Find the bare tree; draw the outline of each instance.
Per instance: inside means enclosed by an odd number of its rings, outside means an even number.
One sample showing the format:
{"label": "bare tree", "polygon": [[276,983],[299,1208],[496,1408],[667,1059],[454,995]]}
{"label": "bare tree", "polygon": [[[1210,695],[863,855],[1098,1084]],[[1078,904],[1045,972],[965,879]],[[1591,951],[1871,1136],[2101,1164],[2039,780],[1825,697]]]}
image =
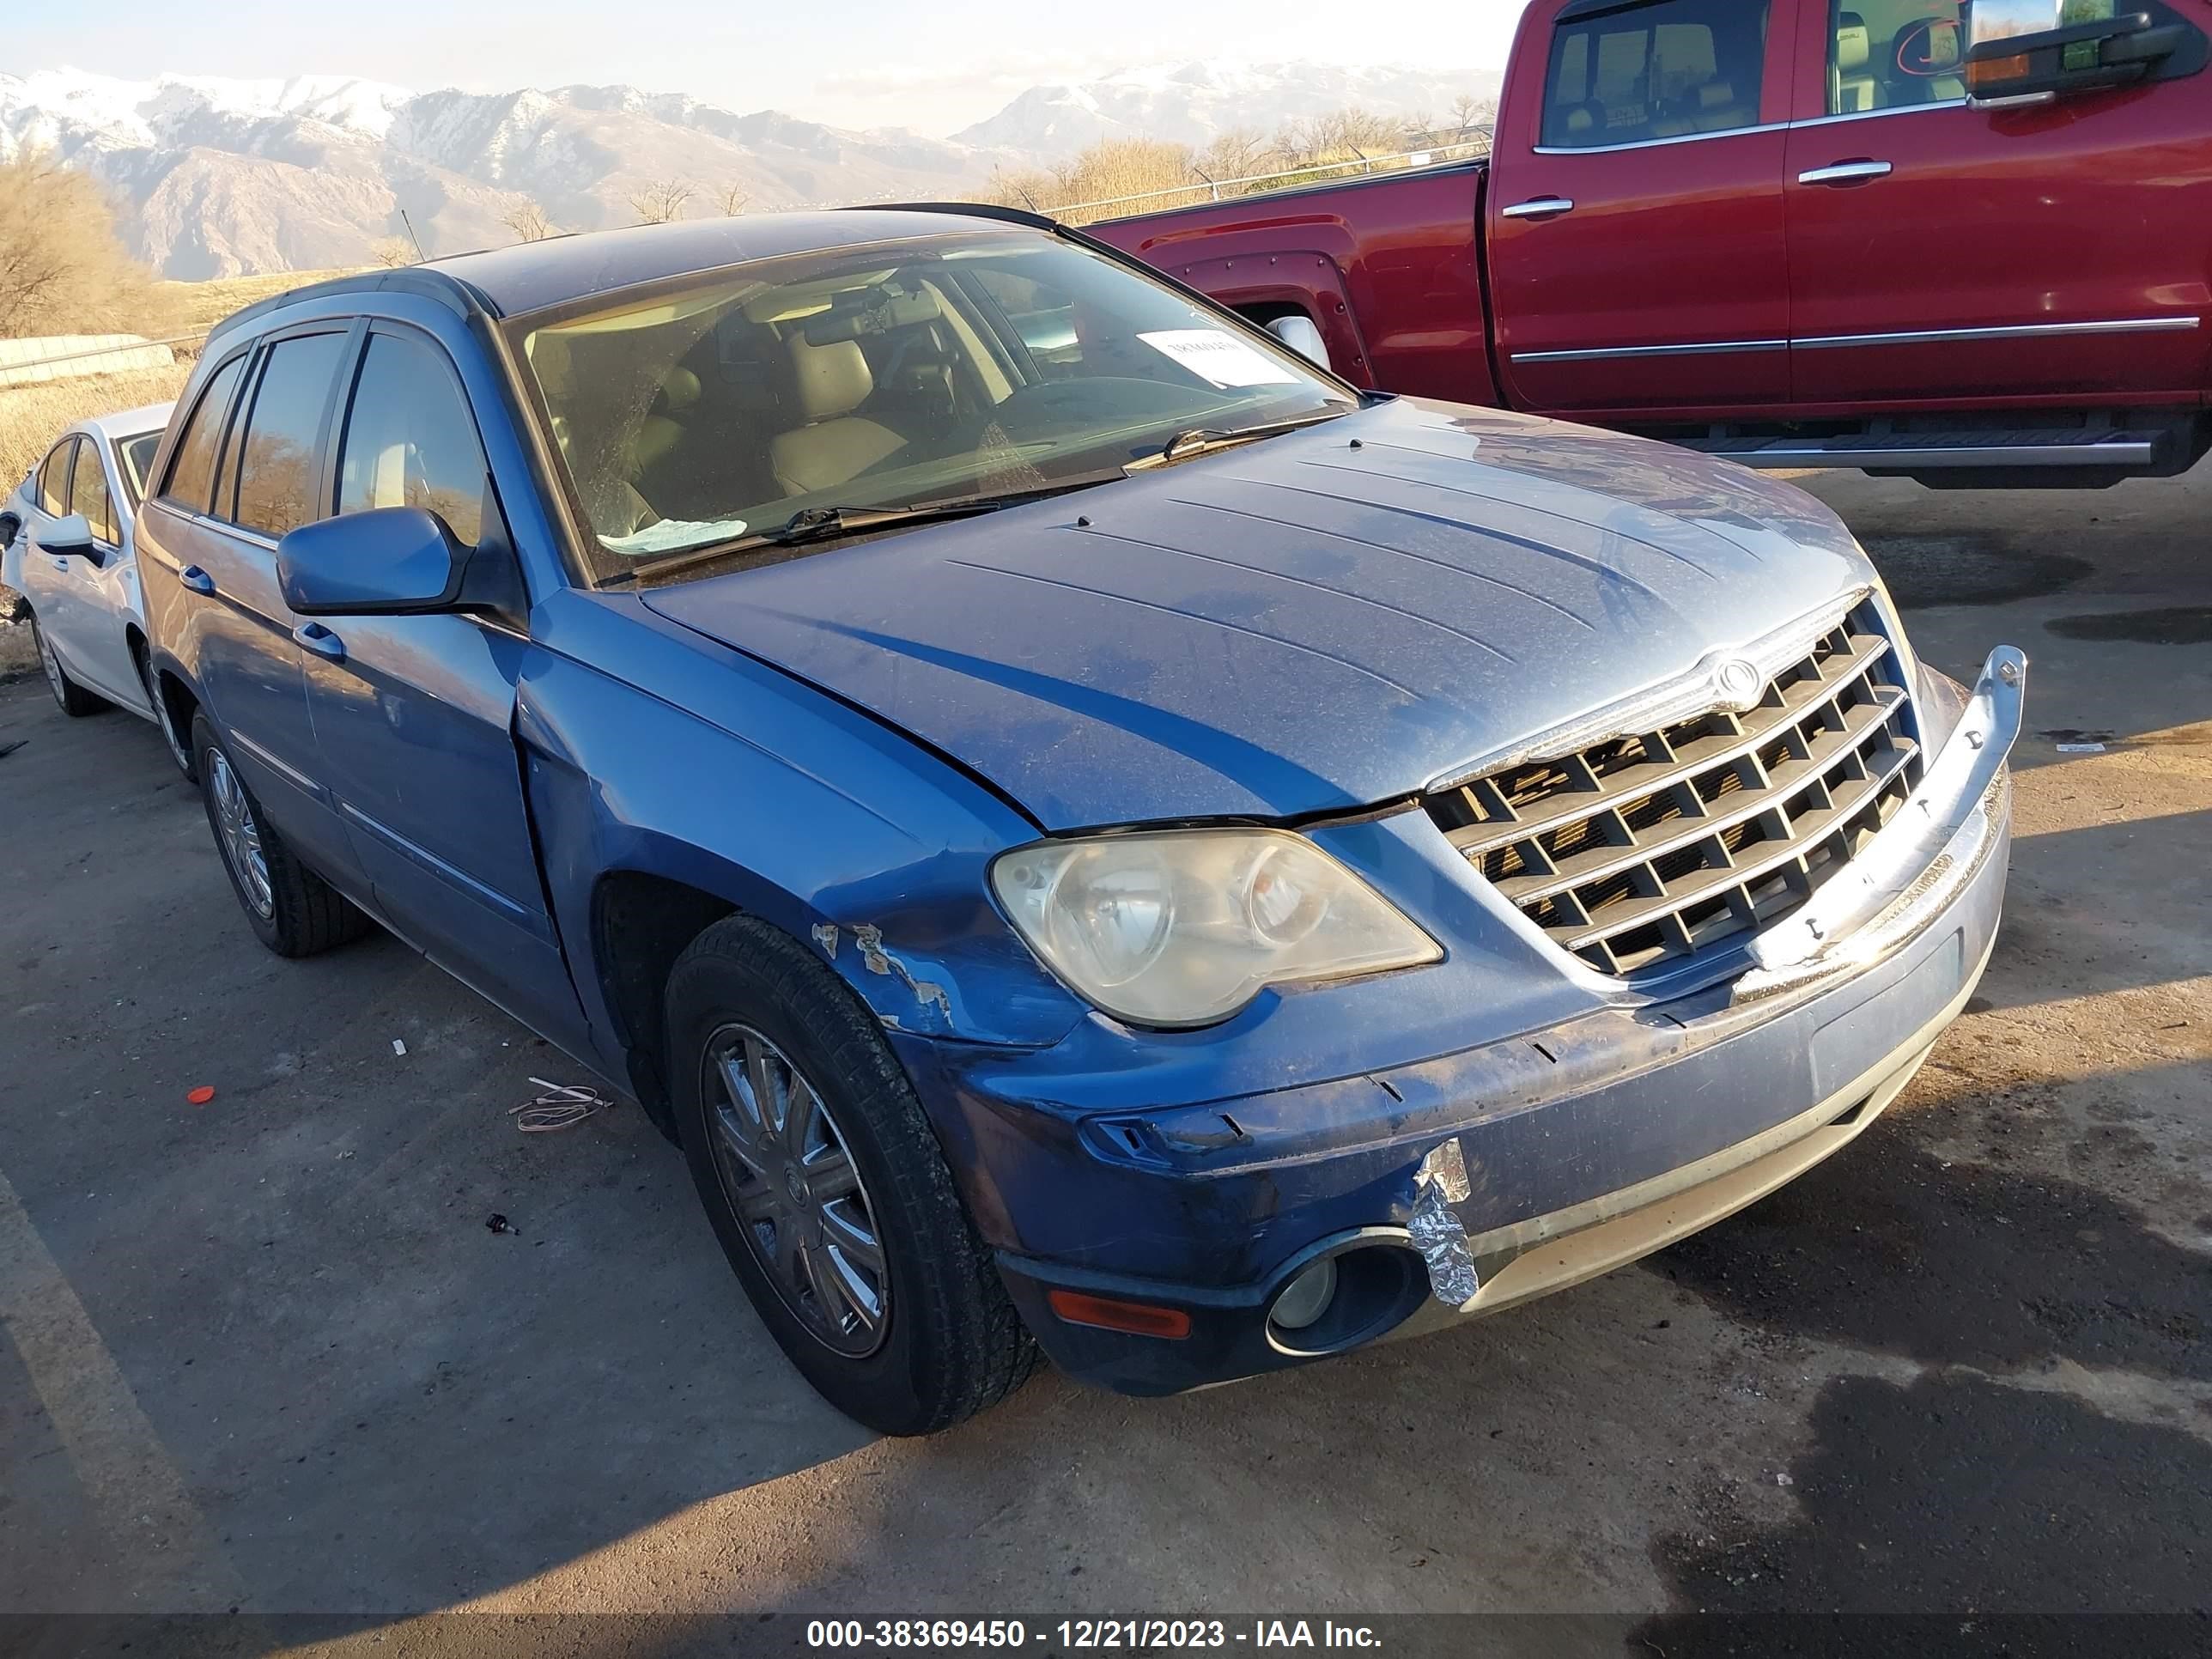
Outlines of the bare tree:
{"label": "bare tree", "polygon": [[535,200],[526,198],[502,216],[501,223],[514,233],[520,241],[527,243],[548,239],[556,234],[556,229],[542,205]]}
{"label": "bare tree", "polygon": [[1215,137],[1195,164],[1203,175],[1212,181],[1250,177],[1262,171],[1273,159],[1270,143],[1256,131],[1243,128],[1229,130]]}
{"label": "bare tree", "polygon": [[411,243],[404,237],[387,236],[372,242],[369,248],[370,258],[377,264],[389,268],[399,268],[411,265],[418,263],[418,256]]}
{"label": "bare tree", "polygon": [[1496,106],[1494,101],[1480,99],[1472,94],[1463,94],[1455,98],[1451,105],[1451,115],[1455,127],[1463,134],[1470,128],[1488,125],[1494,119]]}
{"label": "bare tree", "polygon": [[0,337],[52,331],[152,331],[152,276],[129,256],[117,234],[112,208],[100,184],[88,174],[67,168],[50,155],[26,149],[0,164]]}
{"label": "bare tree", "polygon": [[750,192],[738,184],[732,183],[723,185],[716,193],[715,199],[724,216],[738,216],[750,201]]}
{"label": "bare tree", "polygon": [[696,192],[693,185],[676,178],[653,181],[628,199],[640,225],[672,222],[682,217],[684,208]]}

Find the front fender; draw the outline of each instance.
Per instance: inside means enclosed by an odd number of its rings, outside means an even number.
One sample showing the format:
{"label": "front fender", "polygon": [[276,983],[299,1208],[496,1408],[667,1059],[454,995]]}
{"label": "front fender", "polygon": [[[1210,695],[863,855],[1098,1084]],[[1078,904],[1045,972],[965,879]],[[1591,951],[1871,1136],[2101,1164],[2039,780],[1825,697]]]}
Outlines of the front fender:
{"label": "front fender", "polygon": [[[890,1029],[937,1037],[1016,1047],[1047,1046],[1065,1036],[1084,1012],[1009,930],[988,901],[985,872],[994,854],[1037,833],[1027,818],[946,762],[786,675],[666,622],[628,597],[574,594],[541,609],[519,693],[517,720],[550,898],[572,953],[591,950],[593,893],[609,874],[634,872],[685,884],[765,920],[816,948]],[[595,1032],[617,1032],[595,974],[575,963]]]}

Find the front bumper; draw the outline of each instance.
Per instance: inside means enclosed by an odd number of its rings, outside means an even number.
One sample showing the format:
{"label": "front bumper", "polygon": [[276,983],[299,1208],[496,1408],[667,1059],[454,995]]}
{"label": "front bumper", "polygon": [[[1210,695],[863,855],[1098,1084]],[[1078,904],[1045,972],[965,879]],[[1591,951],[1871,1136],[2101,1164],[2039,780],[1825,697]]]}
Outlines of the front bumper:
{"label": "front bumper", "polygon": [[[1065,1121],[1011,1112],[990,1097],[988,1072],[965,1076],[939,1051],[933,1103],[969,1164],[990,1173],[969,1194],[1012,1294],[1048,1356],[1068,1374],[1124,1393],[1167,1394],[1279,1368],[1512,1305],[1632,1260],[1751,1202],[1846,1145],[1899,1094],[1978,981],[1998,926],[2009,845],[2011,791],[2003,761],[2019,729],[2024,658],[2006,649],[1993,653],[1957,725],[1911,799],[1844,873],[1770,932],[1750,972],[1673,1003],[1612,1006],[1550,1028],[1406,1066],[1205,1103]],[[1187,1314],[1188,1334],[1174,1340],[1068,1322],[1050,1305],[1056,1289]],[[1338,1261],[1340,1316],[1294,1333],[1271,1323],[1269,1309],[1285,1286],[1323,1256]]]}

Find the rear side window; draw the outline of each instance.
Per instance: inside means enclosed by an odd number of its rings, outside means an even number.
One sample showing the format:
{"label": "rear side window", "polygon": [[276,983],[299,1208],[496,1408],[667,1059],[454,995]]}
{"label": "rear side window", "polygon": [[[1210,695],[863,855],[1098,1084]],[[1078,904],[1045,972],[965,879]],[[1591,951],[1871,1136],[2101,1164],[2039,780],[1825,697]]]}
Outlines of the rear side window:
{"label": "rear side window", "polygon": [[116,445],[126,498],[134,508],[143,495],[144,485],[163,434],[156,431],[124,439]]}
{"label": "rear side window", "polygon": [[96,538],[112,546],[118,544],[115,514],[97,444],[88,440],[79,442],[72,474],[71,511],[84,517]]}
{"label": "rear side window", "polygon": [[283,339],[269,349],[239,444],[234,522],[275,538],[323,516],[318,500],[320,427],[347,337],[335,332]]}
{"label": "rear side window", "polygon": [[73,435],[57,445],[42,465],[39,477],[37,500],[41,511],[52,517],[59,518],[67,513],[69,478],[73,453],[77,441]]}
{"label": "rear side window", "polygon": [[400,506],[421,507],[438,514],[461,544],[472,546],[481,538],[483,504],[488,467],[469,406],[440,351],[410,337],[378,332],[369,338],[346,422],[340,454],[338,512],[344,513]]}
{"label": "rear side window", "polygon": [[1759,125],[1769,3],[1762,0],[1650,0],[1650,3],[1608,9],[1593,15],[1565,17],[1553,29],[1540,141],[1547,148],[1591,148],[1733,131]]}
{"label": "rear side window", "polygon": [[220,368],[213,376],[191,414],[175,449],[161,496],[197,513],[209,510],[223,420],[246,359],[242,355]]}

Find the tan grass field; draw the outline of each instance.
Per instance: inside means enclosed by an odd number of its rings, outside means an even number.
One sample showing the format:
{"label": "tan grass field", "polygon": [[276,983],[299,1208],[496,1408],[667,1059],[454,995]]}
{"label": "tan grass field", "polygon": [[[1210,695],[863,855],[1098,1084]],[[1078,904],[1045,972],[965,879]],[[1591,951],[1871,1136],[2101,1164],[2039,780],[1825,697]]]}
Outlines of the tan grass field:
{"label": "tan grass field", "polygon": [[[51,446],[56,434],[75,421],[174,398],[186,379],[196,354],[196,342],[188,339],[176,348],[179,361],[169,368],[109,374],[0,389],[0,497],[9,493]],[[149,317],[136,330],[155,339],[199,336],[242,307],[344,272],[322,270],[276,273],[200,283],[165,282],[155,284]]]}

